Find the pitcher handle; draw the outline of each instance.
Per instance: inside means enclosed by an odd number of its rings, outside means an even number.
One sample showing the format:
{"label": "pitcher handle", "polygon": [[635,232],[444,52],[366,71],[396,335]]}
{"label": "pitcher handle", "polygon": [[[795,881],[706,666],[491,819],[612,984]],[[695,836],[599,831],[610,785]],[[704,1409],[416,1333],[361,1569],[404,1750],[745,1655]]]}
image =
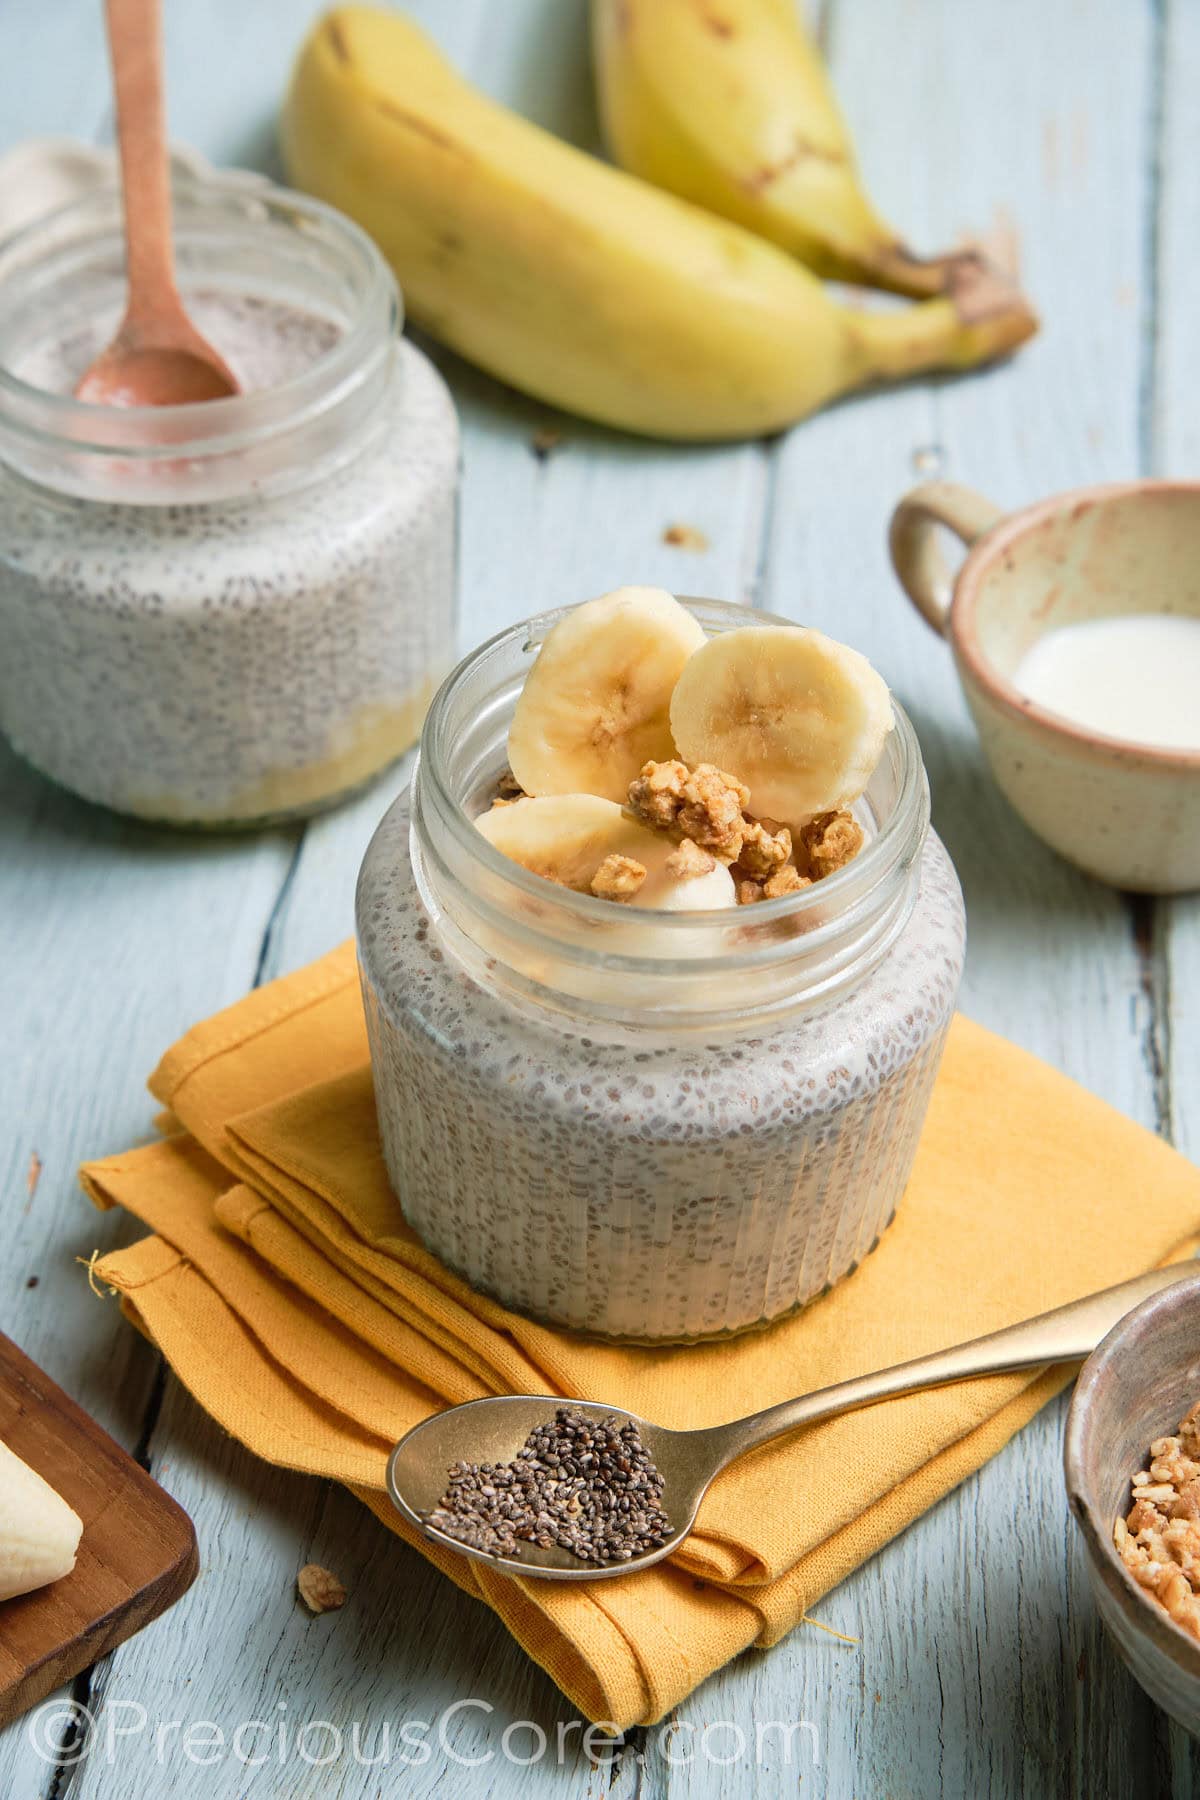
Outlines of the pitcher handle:
{"label": "pitcher handle", "polygon": [[964,486],[952,483],[937,482],[921,485],[902,498],[892,514],[889,531],[889,549],[893,567],[910,600],[927,623],[941,635],[945,636],[953,591],[953,580],[937,539],[937,527],[949,528],[969,547],[1003,517],[1001,510],[985,497]]}

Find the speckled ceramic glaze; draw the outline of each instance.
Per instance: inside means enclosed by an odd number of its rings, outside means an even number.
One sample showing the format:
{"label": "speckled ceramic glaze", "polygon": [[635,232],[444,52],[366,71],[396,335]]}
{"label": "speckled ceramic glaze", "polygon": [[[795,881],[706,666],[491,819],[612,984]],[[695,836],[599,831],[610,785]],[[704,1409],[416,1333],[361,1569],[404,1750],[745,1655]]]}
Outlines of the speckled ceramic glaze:
{"label": "speckled ceramic glaze", "polygon": [[[381,1132],[390,1175],[406,1217],[430,1248],[475,1286],[532,1315],[583,1331],[625,1339],[674,1340],[740,1331],[781,1316],[836,1283],[871,1249],[901,1201],[962,970],[963,918],[958,884],[942,846],[927,831],[926,785],[911,727],[902,719],[865,809],[874,837],[855,864],[804,894],[729,913],[648,916],[547,886],[485,844],[469,819],[501,767],[511,699],[553,615],[492,642],[442,689],[426,727],[412,800],[398,800],[373,839],[360,876],[357,927]],[[740,608],[696,607],[710,631],[747,621]]]}
{"label": "speckled ceramic glaze", "polygon": [[1100,1615],[1124,1661],[1147,1693],[1194,1736],[1200,1736],[1200,1643],[1172,1621],[1159,1602],[1133,1579],[1114,1546],[1114,1524],[1129,1511],[1131,1472],[1144,1467],[1151,1441],[1172,1433],[1200,1395],[1200,1268],[1196,1275],[1150,1298],[1127,1315],[1103,1341],[1084,1366],[1075,1389],[1067,1422],[1064,1453],[1068,1500],[1082,1534],[1090,1583]]}
{"label": "speckled ceramic glaze", "polygon": [[[118,315],[123,284],[114,198],[103,189],[0,248],[0,725],[29,762],[83,797],[154,820],[214,826],[304,814],[354,789],[414,742],[430,695],[451,662],[454,628],[458,428],[448,390],[426,358],[398,338],[398,295],[371,243],[337,215],[277,190],[190,183],[177,196],[180,276],[192,315],[233,364],[245,391],[233,400],[139,414],[80,406],[69,398],[73,382]],[[54,290],[35,314],[26,292],[40,283]]]}
{"label": "speckled ceramic glaze", "polygon": [[[1026,697],[1013,685],[1013,675],[1030,646],[1046,631],[1088,620],[1140,613],[1174,613],[1200,619],[1200,483],[1144,481],[1068,492],[1007,517],[982,497],[950,484],[930,484],[905,497],[892,519],[891,548],[896,570],[922,615],[948,638],[985,753],[999,785],[1029,826],[1063,856],[1104,881],[1130,890],[1167,893],[1200,889],[1200,753],[1153,748],[1089,732]],[[971,547],[952,585],[935,543],[939,525],[952,530]]]}

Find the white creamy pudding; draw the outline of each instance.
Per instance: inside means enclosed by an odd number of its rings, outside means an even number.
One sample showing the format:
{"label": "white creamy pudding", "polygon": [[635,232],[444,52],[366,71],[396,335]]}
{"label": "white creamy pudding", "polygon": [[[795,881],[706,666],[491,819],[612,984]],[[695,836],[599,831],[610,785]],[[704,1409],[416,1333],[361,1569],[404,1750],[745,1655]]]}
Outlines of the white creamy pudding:
{"label": "white creamy pudding", "polygon": [[397,335],[400,308],[393,281],[373,246],[356,228],[307,199],[215,184],[183,189],[176,202],[180,280],[195,323],[231,363],[245,391],[201,406],[125,410],[81,405],[70,396],[76,379],[111,334],[123,297],[116,201],[96,194],[0,247],[0,726],[32,764],[81,796],[152,820],[218,826],[304,814],[358,787],[413,743],[430,695],[451,661],[454,632],[458,432],[452,401],[433,365]]}
{"label": "white creamy pudding", "polygon": [[1085,620],[1046,632],[1025,653],[1012,676],[1013,684],[1031,700],[1088,731],[1152,747],[1200,751],[1200,619],[1170,614],[1145,613]]}

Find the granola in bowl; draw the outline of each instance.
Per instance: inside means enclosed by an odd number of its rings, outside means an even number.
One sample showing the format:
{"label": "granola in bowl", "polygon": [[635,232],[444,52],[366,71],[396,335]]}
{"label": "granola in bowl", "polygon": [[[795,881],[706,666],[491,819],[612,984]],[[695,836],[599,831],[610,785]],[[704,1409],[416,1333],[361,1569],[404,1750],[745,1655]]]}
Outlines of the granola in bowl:
{"label": "granola in bowl", "polygon": [[1119,1555],[1134,1580],[1151,1594],[1178,1625],[1200,1641],[1200,1403],[1196,1401],[1180,1423],[1175,1435],[1163,1436],[1151,1442],[1149,1466],[1132,1475],[1133,1504],[1128,1514],[1115,1522],[1114,1539]]}

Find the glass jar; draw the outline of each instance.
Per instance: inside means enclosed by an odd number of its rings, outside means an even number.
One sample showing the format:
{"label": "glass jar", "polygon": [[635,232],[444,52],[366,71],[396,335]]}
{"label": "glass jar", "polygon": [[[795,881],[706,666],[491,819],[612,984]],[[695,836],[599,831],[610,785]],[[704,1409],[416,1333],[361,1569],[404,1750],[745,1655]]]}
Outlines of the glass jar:
{"label": "glass jar", "polygon": [[[542,639],[561,614],[549,614],[496,637],[457,668],[430,708],[412,788],[386,815],[362,864],[357,901],[359,952],[384,1156],[407,1220],[435,1254],[477,1288],[540,1320],[624,1340],[669,1341],[732,1333],[773,1320],[817,1296],[856,1267],[890,1222],[908,1177],[961,974],[964,931],[961,895],[951,862],[928,826],[928,786],[914,731],[899,707],[883,758],[857,809],[868,839],[852,863],[804,891],[744,908],[672,914],[641,912],[551,886],[504,857],[473,826],[503,767],[512,706]],[[735,606],[688,602],[709,633],[779,621]]]}
{"label": "glass jar", "polygon": [[431,693],[452,662],[454,636],[458,428],[451,398],[431,363],[400,337],[400,299],[390,272],[367,236],[328,207],[263,182],[183,179],[175,187],[178,282],[195,321],[233,365],[245,391],[230,399],[178,407],[122,409],[81,404],[72,385],[117,328],[125,283],[119,195],[105,187],[31,225],[0,245],[0,724],[20,754],[64,787],[121,811],[175,824],[240,825],[304,814],[353,790],[414,742]]}

